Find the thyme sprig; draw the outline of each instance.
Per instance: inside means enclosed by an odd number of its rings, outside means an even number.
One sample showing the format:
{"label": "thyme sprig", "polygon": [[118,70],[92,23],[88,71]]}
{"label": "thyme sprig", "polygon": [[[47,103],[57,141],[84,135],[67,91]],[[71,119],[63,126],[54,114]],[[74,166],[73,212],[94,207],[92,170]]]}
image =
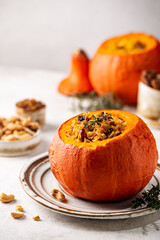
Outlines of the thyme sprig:
{"label": "thyme sprig", "polygon": [[160,209],[160,202],[159,198],[160,190],[159,185],[158,183],[155,187],[152,183],[152,188],[149,190],[142,192],[142,197],[140,198],[136,198],[136,199],[132,201],[132,206],[130,206],[134,209],[139,208],[137,207],[142,207],[143,205],[147,205],[146,206],[157,210]]}
{"label": "thyme sprig", "polygon": [[112,114],[107,114],[105,115],[101,115],[101,117],[97,117],[94,115],[92,115],[94,119],[95,120],[90,120],[89,123],[84,126],[84,128],[89,128],[87,127],[92,126],[96,124],[96,122],[99,126],[100,124],[103,120],[107,120],[108,117],[108,119],[112,119],[112,117],[110,115]]}
{"label": "thyme sprig", "polygon": [[80,110],[81,111],[90,111],[106,109],[122,109],[123,107],[123,105],[121,101],[111,92],[110,92],[103,96],[97,95],[95,91],[92,91],[92,92],[85,94],[87,93],[81,93],[75,94],[71,96],[72,98],[77,99],[77,102],[73,101],[72,106],[72,111]]}

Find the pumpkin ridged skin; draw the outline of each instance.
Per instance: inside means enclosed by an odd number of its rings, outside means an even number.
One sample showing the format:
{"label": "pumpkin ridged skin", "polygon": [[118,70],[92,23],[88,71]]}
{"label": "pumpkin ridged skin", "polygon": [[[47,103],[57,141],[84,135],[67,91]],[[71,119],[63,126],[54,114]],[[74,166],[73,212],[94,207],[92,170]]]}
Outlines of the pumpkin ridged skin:
{"label": "pumpkin ridged skin", "polygon": [[89,60],[87,56],[83,50],[81,50],[77,49],[73,54],[71,61],[71,68],[69,76],[60,82],[59,87],[58,85],[58,90],[61,94],[66,95],[72,95],[78,93],[84,92],[85,93],[89,92],[93,89],[90,83],[88,74],[89,68]]}
{"label": "pumpkin ridged skin", "polygon": [[[155,70],[160,71],[160,44],[156,39],[149,35],[141,33],[134,33],[137,38],[142,36],[146,36],[155,41],[155,47],[147,50],[143,50],[139,52],[132,54],[112,54],[105,52],[105,46],[108,41],[112,41],[112,39],[105,41],[98,49],[93,58],[90,62],[90,66],[89,73],[90,81],[93,87],[98,94],[103,95],[110,91],[112,91],[125,103],[131,104],[135,104],[137,101],[138,83],[140,79],[141,74],[143,70]],[[127,38],[134,34],[123,35],[118,37],[122,37]]]}
{"label": "pumpkin ridged skin", "polygon": [[[76,145],[65,143],[61,137],[62,125],[56,133],[49,148],[49,157],[51,165],[51,169],[55,177],[66,191],[75,196],[81,198],[94,201],[117,201],[126,199],[134,195],[145,187],[152,177],[157,165],[158,158],[158,154],[154,137],[148,127],[140,118],[136,117],[138,120],[134,127],[125,133],[109,140],[103,145],[98,145],[93,148],[88,148],[84,146],[80,148]],[[132,118],[133,114],[121,111],[111,110],[106,112],[121,115],[121,112]]]}

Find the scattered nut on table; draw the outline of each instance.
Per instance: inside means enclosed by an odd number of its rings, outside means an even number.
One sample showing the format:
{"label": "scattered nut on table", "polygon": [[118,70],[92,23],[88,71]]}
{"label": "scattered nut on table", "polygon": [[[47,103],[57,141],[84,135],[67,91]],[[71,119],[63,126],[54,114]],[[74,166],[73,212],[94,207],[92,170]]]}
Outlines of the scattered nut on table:
{"label": "scattered nut on table", "polygon": [[20,211],[19,212],[17,211],[13,212],[12,210],[11,215],[12,217],[16,219],[18,219],[24,216],[24,213]]}
{"label": "scattered nut on table", "polygon": [[4,203],[8,203],[13,201],[14,199],[14,195],[10,194],[8,195],[4,193],[1,193],[0,197],[0,201]]}
{"label": "scattered nut on table", "polygon": [[57,189],[52,189],[51,194],[52,196],[60,201],[65,201],[65,196],[62,192]]}
{"label": "scattered nut on table", "polygon": [[40,221],[40,219],[39,215],[37,215],[31,218],[35,221]]}
{"label": "scattered nut on table", "polygon": [[19,205],[18,204],[15,208],[15,211],[18,212],[23,212],[23,207]]}

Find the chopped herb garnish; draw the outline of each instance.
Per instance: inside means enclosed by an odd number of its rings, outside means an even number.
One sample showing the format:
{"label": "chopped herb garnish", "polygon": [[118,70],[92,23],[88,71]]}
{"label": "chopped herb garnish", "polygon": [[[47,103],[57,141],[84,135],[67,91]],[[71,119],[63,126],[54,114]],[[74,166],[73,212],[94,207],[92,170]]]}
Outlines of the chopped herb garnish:
{"label": "chopped herb garnish", "polygon": [[136,199],[132,201],[132,206],[130,206],[134,209],[139,208],[137,207],[142,207],[143,205],[147,205],[146,206],[157,210],[160,209],[160,202],[159,197],[160,191],[159,184],[155,185],[157,186],[152,185],[152,188],[149,190],[145,191],[142,193],[142,197],[140,198],[136,198]]}
{"label": "chopped herb garnish", "polygon": [[110,119],[112,119],[112,117],[110,117],[110,114],[102,115],[101,113],[101,117],[98,118],[97,116],[97,118],[93,115],[92,115],[94,119],[95,120],[90,120],[89,123],[84,126],[84,128],[87,128],[91,126],[96,124],[96,122],[99,126],[100,124],[103,120],[107,120],[107,118]]}

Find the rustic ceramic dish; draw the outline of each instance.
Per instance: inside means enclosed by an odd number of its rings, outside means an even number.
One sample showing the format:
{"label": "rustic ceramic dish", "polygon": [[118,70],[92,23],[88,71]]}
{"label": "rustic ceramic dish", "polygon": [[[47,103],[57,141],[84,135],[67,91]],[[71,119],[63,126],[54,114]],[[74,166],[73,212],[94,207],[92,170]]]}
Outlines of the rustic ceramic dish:
{"label": "rustic ceramic dish", "polygon": [[[131,209],[131,201],[135,198],[140,196],[141,194],[140,192],[133,198],[128,200],[115,203],[101,202],[94,202],[88,201],[74,197],[65,192],[59,185],[57,181],[54,177],[50,169],[50,165],[48,157],[48,153],[44,153],[32,159],[26,163],[21,171],[20,176],[20,181],[25,192],[34,200],[38,203],[56,212],[76,217],[96,219],[120,219],[133,217],[137,217],[155,212],[155,210],[146,207],[139,209],[135,210]],[[51,195],[51,190],[54,188],[60,189],[66,196],[66,202],[61,202],[55,199]],[[158,164],[156,171],[150,183],[146,186],[145,190],[150,188],[152,184],[157,185],[155,184],[160,183],[160,164]]]}
{"label": "rustic ceramic dish", "polygon": [[44,107],[35,111],[32,111],[26,112],[22,109],[24,108],[16,107],[16,114],[21,117],[26,117],[24,118],[31,117],[32,119],[32,121],[36,122],[40,122],[38,123],[42,126],[44,126],[45,122],[46,108],[47,107]]}
{"label": "rustic ceramic dish", "polygon": [[154,89],[148,86],[142,82],[139,82],[138,97],[137,110],[138,114],[145,122],[154,127],[159,128],[160,128],[160,90]]}
{"label": "rustic ceramic dish", "polygon": [[39,145],[41,138],[41,132],[39,129],[32,138],[26,140],[18,141],[14,141],[10,142],[6,141],[0,141],[0,156],[17,156],[26,154],[31,152]]}

